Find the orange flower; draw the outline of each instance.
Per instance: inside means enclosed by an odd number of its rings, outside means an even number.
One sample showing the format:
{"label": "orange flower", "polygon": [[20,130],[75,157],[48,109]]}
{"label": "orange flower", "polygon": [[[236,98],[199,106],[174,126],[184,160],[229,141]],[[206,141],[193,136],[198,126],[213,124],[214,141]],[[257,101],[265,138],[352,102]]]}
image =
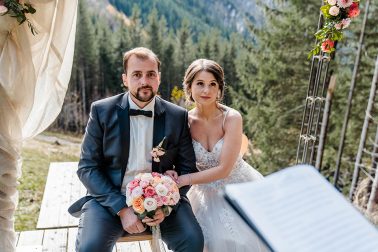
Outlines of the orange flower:
{"label": "orange flower", "polygon": [[333,41],[329,39],[326,40],[321,44],[321,48],[323,52],[328,53],[332,52],[332,50],[334,47],[334,41]]}
{"label": "orange flower", "polygon": [[140,213],[138,214],[142,214],[145,210],[144,205],[143,198],[141,195],[140,197],[134,198],[132,202],[132,206],[135,212]]}

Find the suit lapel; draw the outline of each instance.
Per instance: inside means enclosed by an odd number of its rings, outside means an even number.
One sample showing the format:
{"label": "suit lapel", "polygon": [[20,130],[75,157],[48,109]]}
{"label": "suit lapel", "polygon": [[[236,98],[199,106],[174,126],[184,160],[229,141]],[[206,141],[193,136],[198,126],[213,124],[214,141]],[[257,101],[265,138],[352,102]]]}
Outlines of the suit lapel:
{"label": "suit lapel", "polygon": [[[155,147],[162,141],[165,136],[165,110],[164,105],[161,99],[162,98],[156,97],[154,110],[155,114],[154,116],[153,137],[153,147]],[[159,162],[154,162],[152,159],[152,171],[155,172],[161,172],[159,168]]]}
{"label": "suit lapel", "polygon": [[120,137],[121,137],[120,141],[121,155],[121,162],[122,166],[121,171],[121,185],[125,174],[128,161],[130,144],[130,125],[129,112],[128,93],[127,93],[123,96],[121,104],[118,105],[117,110],[118,117],[119,123]]}

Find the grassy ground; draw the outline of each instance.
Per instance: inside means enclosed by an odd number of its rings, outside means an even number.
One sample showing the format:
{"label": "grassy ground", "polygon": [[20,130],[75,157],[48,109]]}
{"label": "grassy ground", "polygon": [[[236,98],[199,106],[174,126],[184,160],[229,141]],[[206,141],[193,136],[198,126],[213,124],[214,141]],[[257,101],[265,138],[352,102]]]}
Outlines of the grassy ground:
{"label": "grassy ground", "polygon": [[79,158],[81,137],[71,136],[49,132],[45,132],[39,138],[38,136],[32,140],[28,141],[24,144],[22,156],[23,157],[22,176],[19,182],[19,204],[15,216],[15,227],[16,231],[31,230],[35,229],[37,222],[43,194],[48,170],[50,162],[69,161],[78,161]]}

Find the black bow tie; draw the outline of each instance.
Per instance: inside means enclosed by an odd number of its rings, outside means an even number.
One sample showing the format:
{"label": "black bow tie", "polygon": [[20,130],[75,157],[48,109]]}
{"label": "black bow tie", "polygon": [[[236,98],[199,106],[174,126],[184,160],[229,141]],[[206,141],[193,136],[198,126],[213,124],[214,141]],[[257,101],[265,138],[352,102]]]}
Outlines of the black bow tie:
{"label": "black bow tie", "polygon": [[147,117],[151,117],[153,116],[153,112],[151,111],[147,111],[135,109],[129,109],[129,115],[132,116],[143,115]]}

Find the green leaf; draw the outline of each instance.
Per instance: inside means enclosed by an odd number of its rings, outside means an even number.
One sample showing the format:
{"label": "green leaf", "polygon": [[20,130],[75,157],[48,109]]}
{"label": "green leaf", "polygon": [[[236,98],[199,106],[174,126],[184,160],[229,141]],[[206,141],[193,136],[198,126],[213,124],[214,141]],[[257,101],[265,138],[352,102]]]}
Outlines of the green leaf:
{"label": "green leaf", "polygon": [[151,212],[147,212],[146,215],[147,217],[152,218],[153,218],[154,214],[155,216],[155,211],[149,211]]}
{"label": "green leaf", "polygon": [[327,4],[328,5],[323,5],[320,9],[322,12],[325,18],[329,18],[333,17],[329,14],[329,8],[330,10],[331,6]]}
{"label": "green leaf", "polygon": [[147,211],[145,211],[141,214],[140,214],[136,212],[134,212],[138,217],[140,220],[144,219],[146,217],[147,213]]}

